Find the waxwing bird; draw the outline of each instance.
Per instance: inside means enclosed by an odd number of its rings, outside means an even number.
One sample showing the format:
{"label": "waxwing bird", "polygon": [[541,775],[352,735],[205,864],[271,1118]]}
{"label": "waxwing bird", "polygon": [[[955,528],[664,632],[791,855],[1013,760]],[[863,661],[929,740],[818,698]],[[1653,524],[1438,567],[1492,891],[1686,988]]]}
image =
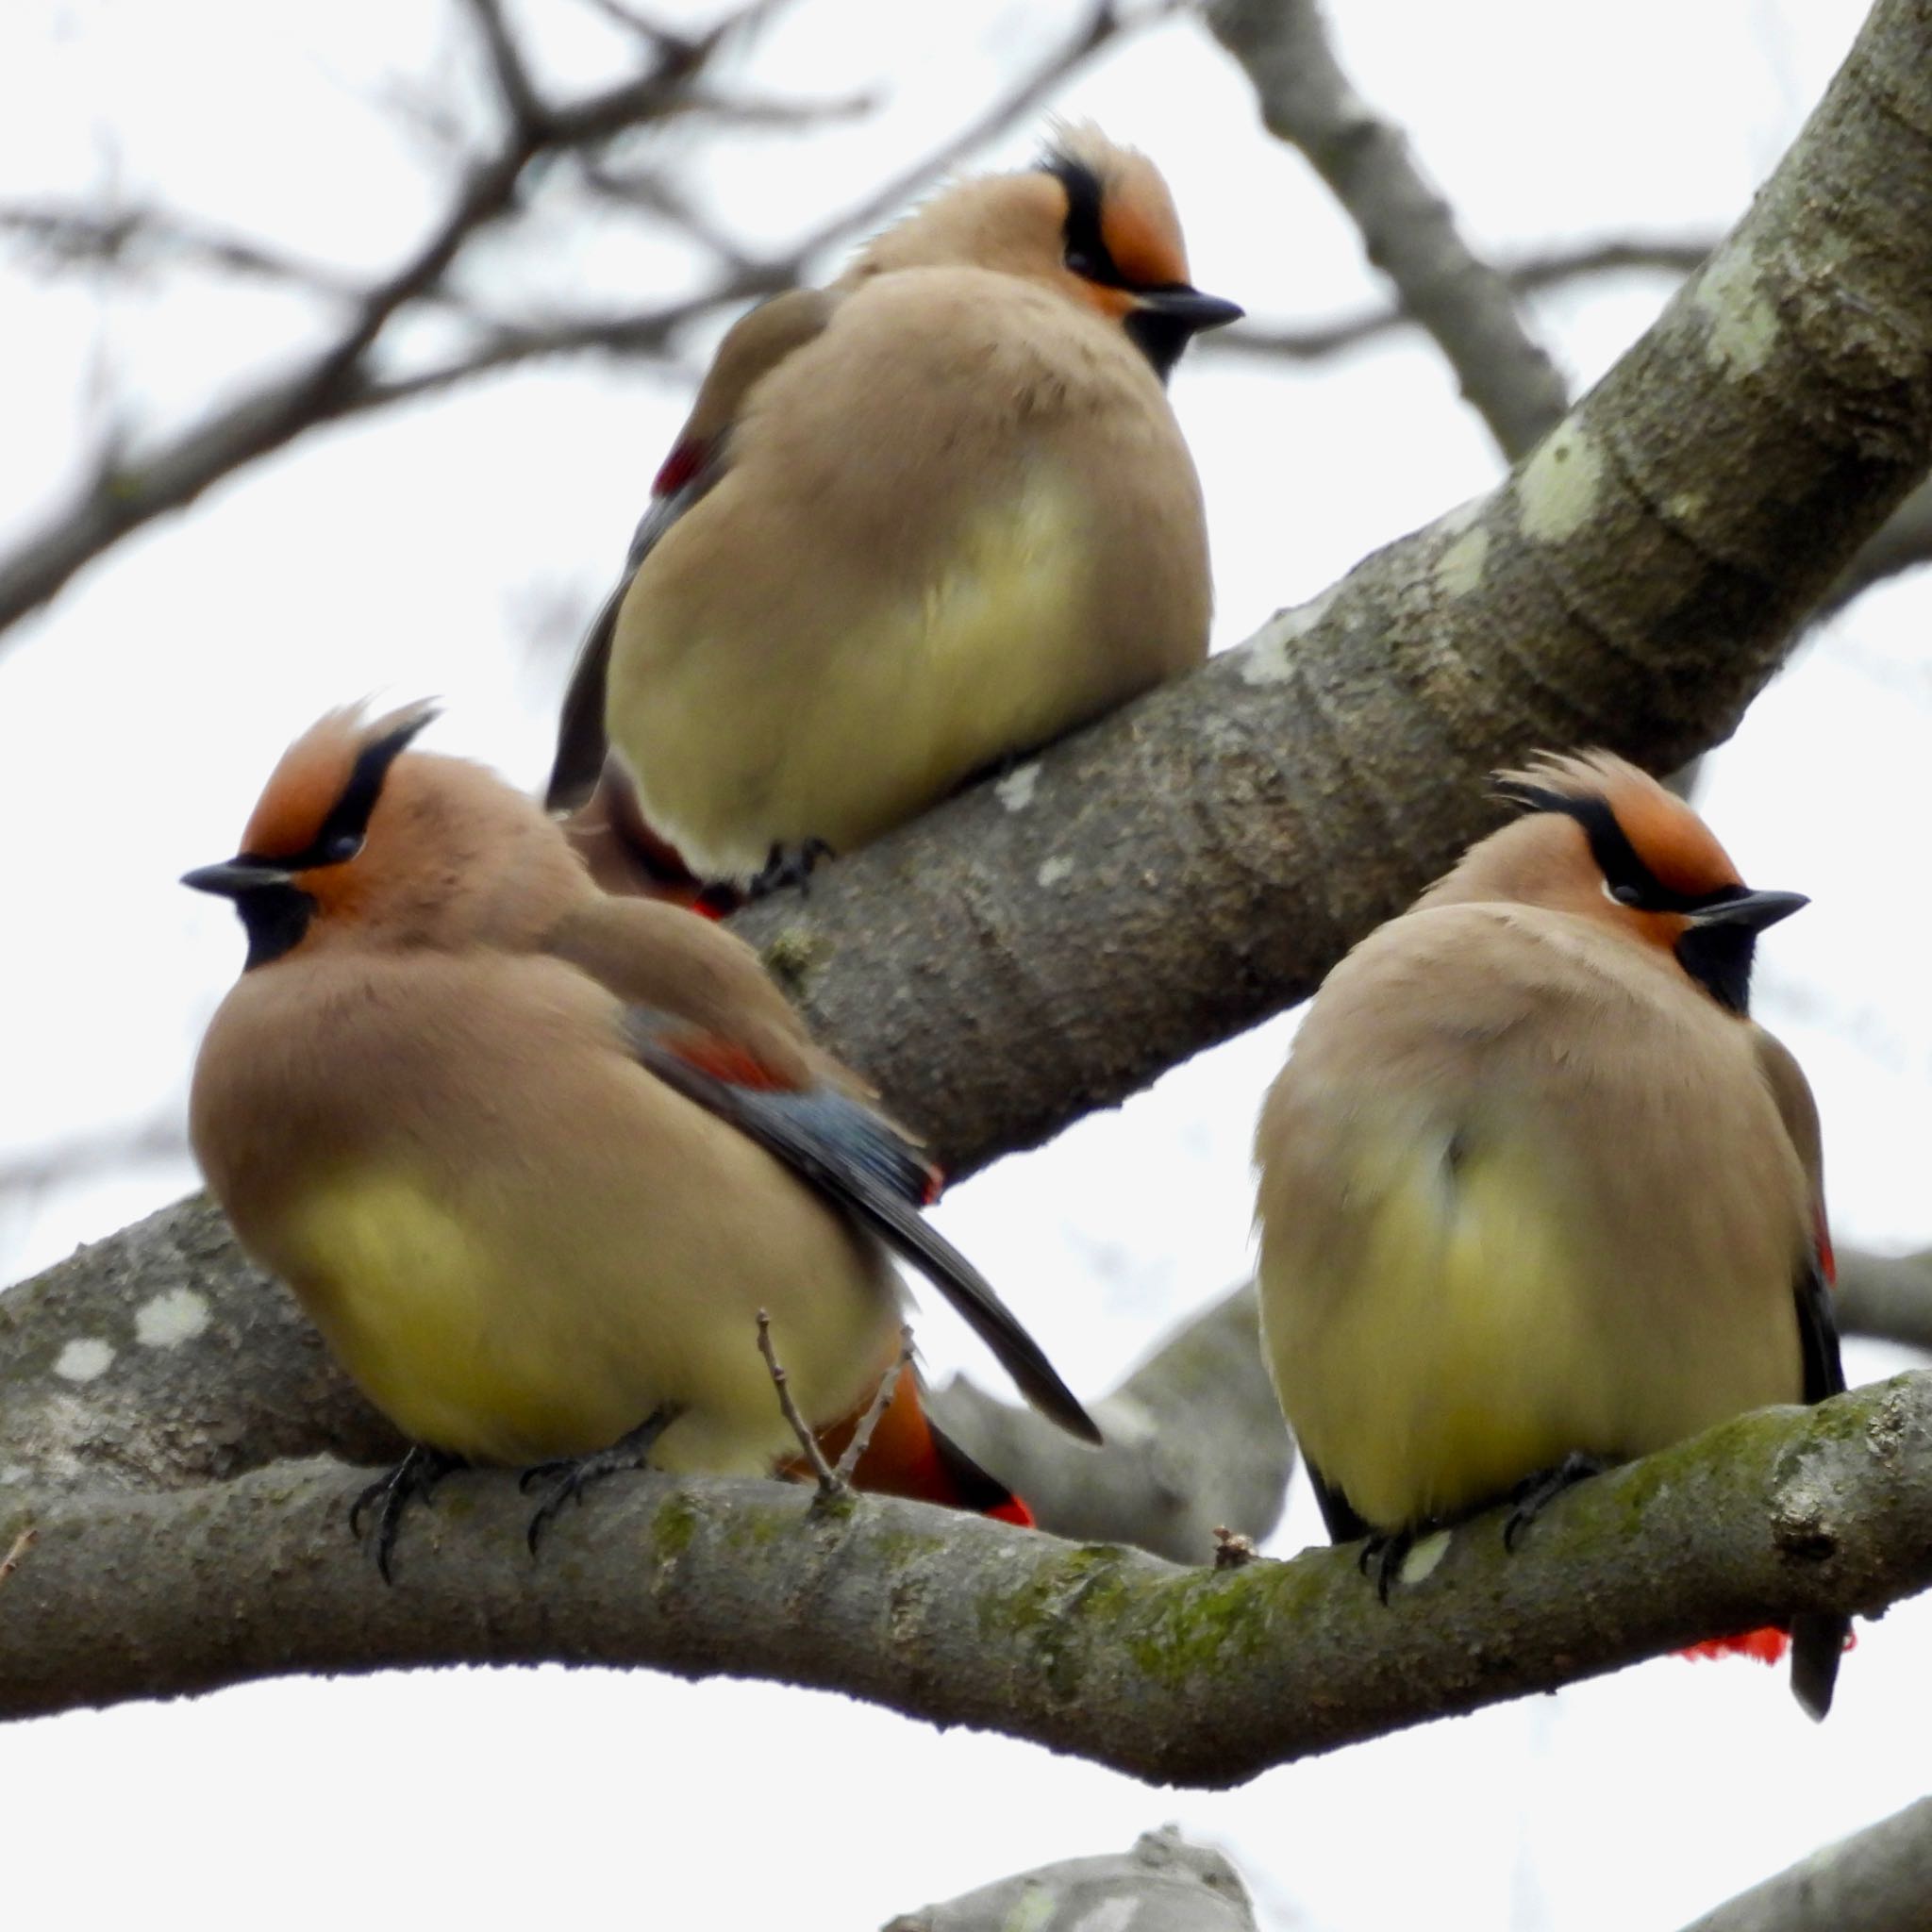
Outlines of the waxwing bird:
{"label": "waxwing bird", "polygon": [[1201,490],[1163,384],[1191,337],[1241,312],[1191,288],[1180,230],[1165,183],[1147,158],[1085,127],[1063,130],[1039,169],[960,182],[878,236],[830,290],[788,293],[748,313],[726,336],[635,537],[624,579],[591,628],[566,699],[548,802],[574,808],[594,785],[608,744],[636,784],[644,822],[702,879],[741,883],[793,876],[815,851],[853,849],[925,808],[976,773],[1059,736],[1205,658],[1211,599]]}
{"label": "waxwing bird", "polygon": [[[1476,844],[1407,912],[1374,931],[1337,966],[1315,998],[1261,1113],[1257,1141],[1261,1321],[1272,1374],[1336,1541],[1371,1533],[1383,1541],[1383,1588],[1413,1534],[1514,1497],[1510,1539],[1578,1473],[1653,1452],[1750,1407],[1821,1400],[1844,1389],[1831,1303],[1817,1115],[1797,1062],[1747,1015],[1757,935],[1807,902],[1793,893],[1750,890],[1697,814],[1631,765],[1602,752],[1543,758],[1498,782],[1524,815]],[[1847,1622],[1805,1615],[1793,1627],[1793,1691],[1815,1717],[1828,1708]]]}
{"label": "waxwing bird", "polygon": [[384,1570],[401,1509],[451,1462],[558,1466],[531,1534],[590,1476],[642,1459],[673,1472],[766,1473],[793,1447],[756,1333],[762,1307],[805,1421],[833,1428],[860,1409],[901,1356],[900,1291],[888,1253],[909,1259],[940,1286],[1041,1408],[1078,1435],[1097,1434],[1078,1404],[990,1285],[920,1217],[939,1180],[916,1144],[868,1103],[864,1087],[814,1044],[749,947],[675,906],[600,894],[553,819],[481,766],[408,748],[432,713],[418,707],[366,723],[357,710],[330,713],[290,747],[269,782],[234,858],[187,874],[186,884],[233,899],[248,936],[247,963],[203,1041],[191,1094],[191,1135],[203,1170],[247,1252],[291,1286],[350,1375],[419,1449],[383,1492],[375,1542]]}

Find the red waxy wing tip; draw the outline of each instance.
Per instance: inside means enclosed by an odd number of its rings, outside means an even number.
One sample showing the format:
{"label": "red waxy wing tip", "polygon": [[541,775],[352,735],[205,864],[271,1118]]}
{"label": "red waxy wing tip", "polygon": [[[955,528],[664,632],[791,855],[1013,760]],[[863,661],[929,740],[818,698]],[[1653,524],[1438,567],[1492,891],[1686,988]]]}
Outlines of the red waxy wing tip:
{"label": "red waxy wing tip", "polygon": [[702,465],[705,453],[704,443],[696,440],[685,440],[675,446],[656,475],[652,488],[653,497],[668,498],[693,479]]}
{"label": "red waxy wing tip", "polygon": [[791,1091],[791,1083],[783,1080],[741,1045],[715,1035],[694,1031],[667,1036],[661,1043],[679,1059],[727,1085],[758,1091]]}

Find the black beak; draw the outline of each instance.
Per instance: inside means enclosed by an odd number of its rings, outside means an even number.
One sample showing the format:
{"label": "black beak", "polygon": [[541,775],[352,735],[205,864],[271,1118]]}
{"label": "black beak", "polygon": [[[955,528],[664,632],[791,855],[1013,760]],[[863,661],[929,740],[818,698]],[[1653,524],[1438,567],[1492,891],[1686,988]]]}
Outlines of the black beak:
{"label": "black beak", "polygon": [[1137,306],[1142,313],[1160,316],[1173,331],[1186,337],[1241,320],[1246,311],[1236,303],[1200,292],[1186,284],[1137,292]]}
{"label": "black beak", "polygon": [[239,857],[228,860],[198,868],[182,875],[181,883],[194,890],[238,900],[249,892],[265,888],[289,884],[293,876],[289,871],[272,864]]}
{"label": "black beak", "polygon": [[1733,926],[1757,933],[1808,905],[1807,895],[1779,891],[1745,891],[1736,896],[1689,914],[1694,927]]}

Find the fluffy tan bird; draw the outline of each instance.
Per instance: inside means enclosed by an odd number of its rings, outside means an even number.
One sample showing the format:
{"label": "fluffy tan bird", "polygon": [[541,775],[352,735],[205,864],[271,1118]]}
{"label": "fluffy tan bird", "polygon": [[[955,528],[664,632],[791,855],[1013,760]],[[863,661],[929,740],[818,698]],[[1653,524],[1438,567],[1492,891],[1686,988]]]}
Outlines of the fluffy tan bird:
{"label": "fluffy tan bird", "polygon": [[[1823,1399],[1844,1389],[1831,1305],[1817,1116],[1797,1062],[1747,1015],[1756,937],[1807,902],[1795,893],[1750,891],[1696,813],[1621,758],[1548,756],[1498,782],[1526,814],[1474,846],[1409,911],[1374,932],[1337,967],[1318,992],[1261,1114],[1257,1141],[1262,1323],[1271,1370],[1336,1541],[1372,1533],[1383,1543],[1383,1588],[1413,1534],[1515,1496],[1511,1538],[1565,1482],[1607,1463],[1645,1455],[1756,1406]],[[1815,1716],[1827,1709],[1846,1624],[1807,1616],[1793,1629],[1793,1690]]]}
{"label": "fluffy tan bird", "polygon": [[[766,1472],[794,1446],[758,1346],[755,1314],[764,1307],[803,1416],[830,1428],[862,1406],[899,1356],[900,1291],[887,1250],[908,1257],[944,1291],[1045,1413],[1090,1439],[1093,1424],[988,1283],[920,1218],[938,1174],[805,1030],[749,947],[686,910],[600,894],[553,819],[481,766],[407,749],[432,713],[419,707],[366,723],[355,710],[328,714],[289,749],[271,778],[234,858],[187,874],[186,884],[233,899],[248,934],[247,966],[212,1021],[194,1071],[190,1130],[202,1168],[247,1252],[291,1285],[352,1377],[421,1450],[391,1480],[380,1510],[376,1551],[385,1567],[400,1510],[454,1459],[503,1465],[562,1464],[531,1535],[588,1476],[642,1458],[671,1471]],[[904,1406],[883,1438],[931,1454]]]}
{"label": "fluffy tan bird", "polygon": [[1085,127],[1065,130],[1039,169],[957,184],[878,237],[830,290],[788,293],[750,312],[725,338],[633,542],[625,576],[589,634],[565,704],[549,803],[575,807],[596,782],[608,741],[637,787],[645,822],[701,877],[740,882],[790,876],[819,849],[850,850],[916,814],[976,772],[1085,723],[1205,657],[1211,600],[1201,490],[1163,384],[1190,338],[1241,312],[1191,288],[1179,227],[1166,186],[1149,159]]}

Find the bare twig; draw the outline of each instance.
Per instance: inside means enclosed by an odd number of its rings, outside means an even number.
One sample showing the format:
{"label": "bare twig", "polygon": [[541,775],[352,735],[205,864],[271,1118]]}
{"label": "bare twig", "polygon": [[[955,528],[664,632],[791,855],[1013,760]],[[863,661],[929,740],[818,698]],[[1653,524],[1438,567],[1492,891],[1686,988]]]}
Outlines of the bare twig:
{"label": "bare twig", "polygon": [[355,298],[359,286],[340,272],[290,256],[253,240],[206,225],[180,213],[145,204],[105,209],[47,202],[0,206],[0,233],[15,236],[25,243],[28,258],[56,271],[78,265],[129,272],[176,261],[241,277],[290,283],[338,301]]}
{"label": "bare twig", "polygon": [[25,1554],[37,1539],[39,1530],[30,1524],[21,1529],[14,1538],[4,1558],[0,1558],[0,1585],[4,1585],[16,1571]]}
{"label": "bare twig", "polygon": [[[1715,237],[1703,241],[1625,239],[1576,244],[1498,263],[1496,271],[1517,295],[1538,292],[1574,281],[1612,274],[1643,271],[1684,275],[1695,269],[1718,243]],[[1277,327],[1249,324],[1214,331],[1200,340],[1198,352],[1294,360],[1322,359],[1403,328],[1422,325],[1420,318],[1402,307],[1372,310],[1325,324]]]}
{"label": "bare twig", "polygon": [[834,1472],[835,1483],[841,1488],[848,1486],[855,1471],[869,1446],[877,1424],[891,1402],[900,1375],[912,1360],[914,1352],[913,1338],[909,1324],[901,1324],[902,1350],[884,1374],[870,1405],[861,1418]]}
{"label": "bare twig", "polygon": [[1400,129],[1377,115],[1355,91],[1337,60],[1317,0],[1211,0],[1207,16],[1210,28],[1250,74],[1269,130],[1301,149],[1359,227],[1370,260],[1391,277],[1404,308],[1435,338],[1504,454],[1513,460],[1526,453],[1564,415],[1565,384],[1520,315],[1509,284],[1464,242],[1446,201],[1424,177]]}
{"label": "bare twig", "polygon": [[[430,393],[538,358],[591,349],[627,354],[660,354],[675,333],[702,315],[791,287],[815,257],[894,213],[910,195],[1026,111],[1113,38],[1175,11],[1182,0],[1160,0],[1127,16],[1109,0],[1091,8],[1073,35],[956,137],[774,260],[732,267],[713,287],[628,318],[598,318],[540,327],[491,326],[475,346],[436,366],[393,377],[375,375],[372,351],[395,316],[415,302],[453,300],[446,278],[468,242],[511,211],[530,164],[541,155],[594,153],[616,137],[689,109],[696,81],[719,45],[772,11],[772,0],[757,0],[696,39],[639,29],[657,51],[655,65],[627,80],[564,105],[525,101],[487,154],[471,161],[441,216],[414,255],[376,284],[341,293],[355,310],[332,344],[293,372],[267,378],[236,401],[128,461],[116,450],[76,497],[0,560],[0,632],[48,601],[84,566],[153,519],[190,504],[213,484],[317,426]],[[491,0],[471,0],[503,91],[523,89],[489,33],[499,18]]]}
{"label": "bare twig", "polygon": [[799,1410],[790,1390],[788,1374],[778,1359],[771,1338],[769,1312],[761,1307],[757,1316],[758,1348],[767,1364],[781,1411],[794,1434],[816,1477],[821,1495],[840,1493],[845,1486],[841,1474],[826,1458],[814,1432],[810,1429]]}
{"label": "bare twig", "polygon": [[547,113],[522,53],[511,35],[499,0],[463,0],[486,53],[500,99],[512,126],[539,135],[547,122]]}
{"label": "bare twig", "polygon": [[185,1157],[189,1146],[184,1125],[175,1111],[142,1122],[119,1124],[0,1159],[0,1199],[16,1194],[33,1194],[61,1181],[92,1176],[139,1164]]}

